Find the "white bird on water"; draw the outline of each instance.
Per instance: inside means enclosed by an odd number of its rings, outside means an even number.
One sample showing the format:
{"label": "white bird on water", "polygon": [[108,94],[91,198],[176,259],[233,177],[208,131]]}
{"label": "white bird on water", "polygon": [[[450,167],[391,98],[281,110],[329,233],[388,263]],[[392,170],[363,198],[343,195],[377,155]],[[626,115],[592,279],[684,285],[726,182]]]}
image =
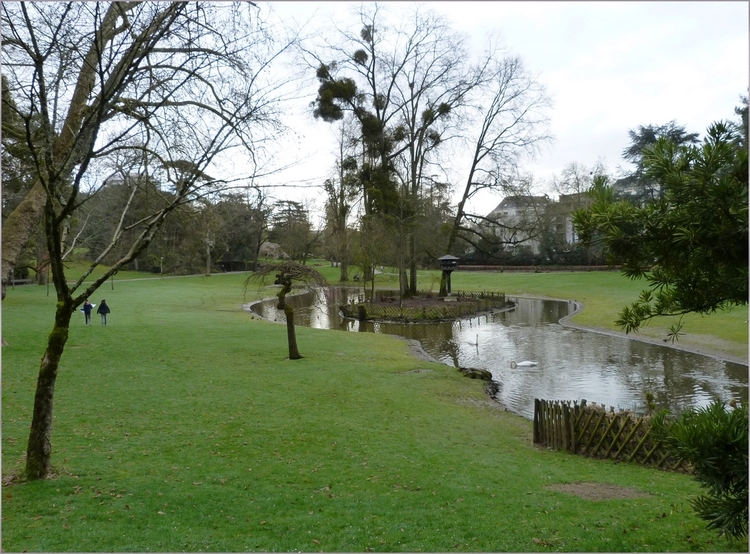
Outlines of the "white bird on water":
{"label": "white bird on water", "polygon": [[537,366],[537,362],[533,361],[521,361],[519,362],[511,361],[510,367],[512,368],[521,367],[533,367]]}
{"label": "white bird on water", "polygon": [[474,346],[478,346],[478,333],[476,336],[476,340],[475,342],[469,341],[468,340],[468,344]]}

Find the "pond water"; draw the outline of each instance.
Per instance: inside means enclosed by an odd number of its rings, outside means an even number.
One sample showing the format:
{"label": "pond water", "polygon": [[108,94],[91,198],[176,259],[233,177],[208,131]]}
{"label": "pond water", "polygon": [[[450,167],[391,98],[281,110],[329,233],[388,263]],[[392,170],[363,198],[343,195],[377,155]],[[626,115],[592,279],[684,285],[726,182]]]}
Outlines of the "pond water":
{"label": "pond water", "polygon": [[[705,406],[715,399],[748,401],[748,366],[635,340],[564,327],[557,322],[575,311],[573,302],[518,298],[511,298],[518,303],[514,310],[481,315],[449,322],[420,324],[378,323],[347,320],[340,315],[338,306],[362,295],[362,290],[329,287],[316,294],[308,293],[288,298],[295,309],[295,322],[299,325],[336,330],[393,334],[420,341],[425,351],[442,362],[455,367],[469,367],[489,370],[500,387],[497,398],[509,410],[531,420],[535,398],[551,400],[585,400],[621,409],[645,410],[644,393],[652,392],[658,409],[666,408],[675,414],[687,407]],[[263,318],[284,322],[284,315],[274,307],[275,301],[265,301],[253,305],[251,309]],[[536,366],[524,367],[522,361],[536,361]]]}

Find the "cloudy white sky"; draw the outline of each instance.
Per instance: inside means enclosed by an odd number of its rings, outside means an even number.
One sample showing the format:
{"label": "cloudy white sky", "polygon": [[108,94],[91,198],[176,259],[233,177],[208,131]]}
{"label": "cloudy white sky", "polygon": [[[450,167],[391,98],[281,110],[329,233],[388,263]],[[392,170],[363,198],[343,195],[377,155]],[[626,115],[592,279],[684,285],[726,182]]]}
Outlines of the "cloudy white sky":
{"label": "cloudy white sky", "polygon": [[[542,183],[572,162],[590,166],[601,160],[616,175],[619,166],[629,167],[621,158],[621,152],[628,144],[628,130],[646,124],[662,124],[675,120],[689,131],[703,133],[712,120],[736,118],[733,111],[748,88],[749,19],[747,2],[565,2],[442,1],[422,3],[445,15],[457,31],[468,33],[479,44],[486,31],[498,31],[503,45],[510,54],[520,56],[528,70],[543,84],[553,101],[550,129],[556,140],[535,159],[523,164]],[[320,185],[328,170],[321,160],[332,157],[334,126],[313,120],[309,113],[300,127],[299,155],[313,155],[318,162],[306,164],[285,175],[283,179]],[[272,2],[275,13],[302,22],[314,17],[310,25],[317,26],[329,21],[344,22],[356,2]],[[311,198],[317,193],[300,189],[297,194]],[[394,5],[407,2],[384,3]]]}

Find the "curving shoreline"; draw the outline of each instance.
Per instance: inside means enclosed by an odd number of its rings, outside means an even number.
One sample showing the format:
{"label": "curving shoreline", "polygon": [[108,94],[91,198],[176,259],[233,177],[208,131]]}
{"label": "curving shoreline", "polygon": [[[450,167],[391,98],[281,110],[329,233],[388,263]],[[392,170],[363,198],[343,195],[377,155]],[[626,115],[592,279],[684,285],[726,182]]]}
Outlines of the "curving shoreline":
{"label": "curving shoreline", "polygon": [[[748,366],[748,358],[741,357],[699,346],[682,344],[677,342],[673,343],[666,343],[661,339],[639,335],[629,334],[622,332],[603,328],[586,326],[571,322],[572,317],[584,309],[585,304],[579,301],[574,301],[575,309],[573,313],[560,319],[558,323],[564,327],[616,337],[624,338],[630,340],[648,343],[708,357],[727,362]],[[567,300],[543,296],[527,295],[514,295],[513,298],[520,298],[550,300],[560,301],[564,302]]]}

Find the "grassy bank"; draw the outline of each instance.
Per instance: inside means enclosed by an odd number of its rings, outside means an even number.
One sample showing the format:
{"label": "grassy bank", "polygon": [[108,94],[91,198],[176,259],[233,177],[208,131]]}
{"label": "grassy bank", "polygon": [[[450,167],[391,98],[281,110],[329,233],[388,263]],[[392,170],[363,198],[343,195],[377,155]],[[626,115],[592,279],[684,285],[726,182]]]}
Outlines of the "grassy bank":
{"label": "grassy bank", "polygon": [[[480,382],[466,379],[450,367],[417,361],[401,340],[380,335],[297,329],[302,361],[287,361],[285,327],[252,319],[241,310],[243,275],[116,282],[114,290],[105,286],[93,301],[106,298],[112,309],[107,328],[75,319],[58,377],[52,445],[56,479],[2,487],[2,550],[7,551],[293,551],[746,551],[747,545],[719,540],[695,515],[687,502],[700,490],[690,477],[537,449],[531,443],[531,423],[488,402]],[[55,300],[41,286],[10,290],[3,306],[2,436],[3,474],[5,479],[22,467],[38,364],[51,326]],[[628,487],[645,496],[594,501],[550,490],[552,484],[587,482]],[[454,280],[455,288],[483,285]]]}

